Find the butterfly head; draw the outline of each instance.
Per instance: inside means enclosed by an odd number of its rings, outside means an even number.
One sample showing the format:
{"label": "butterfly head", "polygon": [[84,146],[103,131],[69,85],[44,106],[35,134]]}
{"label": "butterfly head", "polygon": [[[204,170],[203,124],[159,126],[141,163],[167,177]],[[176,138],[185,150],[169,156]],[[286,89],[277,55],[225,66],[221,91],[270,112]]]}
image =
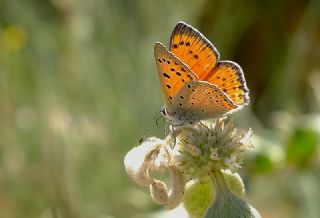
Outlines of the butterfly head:
{"label": "butterfly head", "polygon": [[185,124],[194,124],[196,120],[193,118],[195,118],[195,114],[190,114],[190,111],[186,110],[185,110],[182,108],[176,108],[176,110],[172,112],[171,113],[165,105],[161,110],[160,112],[166,119],[169,123],[171,125],[175,127],[187,125]]}

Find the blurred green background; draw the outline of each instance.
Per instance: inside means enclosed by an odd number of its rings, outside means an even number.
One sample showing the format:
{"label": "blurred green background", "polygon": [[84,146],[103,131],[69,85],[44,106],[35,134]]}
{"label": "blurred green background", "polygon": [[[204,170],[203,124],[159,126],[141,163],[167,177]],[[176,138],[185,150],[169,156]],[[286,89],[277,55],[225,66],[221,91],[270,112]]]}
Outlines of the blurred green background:
{"label": "blurred green background", "polygon": [[[124,172],[123,157],[138,141],[163,103],[153,55],[154,42],[160,41],[168,45],[170,33],[177,22],[182,20],[196,27],[212,41],[221,53],[221,58],[236,61],[242,66],[251,92],[251,105],[233,116],[239,127],[244,129],[253,128],[255,149],[246,153],[241,174],[247,189],[246,199],[266,218],[283,217],[320,217],[320,13],[320,0],[275,0],[271,1],[243,0],[180,0],[176,1],[122,0],[0,0],[0,218],[93,218],[154,217],[162,208],[152,202],[147,190],[136,186]],[[158,127],[153,123],[150,135],[163,137],[163,119]]]}

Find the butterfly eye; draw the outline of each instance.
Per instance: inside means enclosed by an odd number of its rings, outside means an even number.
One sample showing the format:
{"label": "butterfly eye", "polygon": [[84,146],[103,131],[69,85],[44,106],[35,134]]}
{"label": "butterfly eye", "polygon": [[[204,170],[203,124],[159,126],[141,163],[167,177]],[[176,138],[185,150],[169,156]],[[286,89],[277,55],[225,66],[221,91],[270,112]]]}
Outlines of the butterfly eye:
{"label": "butterfly eye", "polygon": [[163,107],[160,112],[161,113],[165,116],[167,116],[166,108],[164,107]]}

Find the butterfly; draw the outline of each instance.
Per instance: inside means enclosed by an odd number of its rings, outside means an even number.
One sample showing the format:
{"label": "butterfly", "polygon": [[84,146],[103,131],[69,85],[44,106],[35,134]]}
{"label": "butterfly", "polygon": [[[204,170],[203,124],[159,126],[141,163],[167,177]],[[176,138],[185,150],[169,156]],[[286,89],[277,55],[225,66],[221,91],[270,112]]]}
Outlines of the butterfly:
{"label": "butterfly", "polygon": [[183,22],[179,22],[175,27],[171,35],[170,42],[170,51],[168,51],[164,45],[159,42],[155,43],[154,53],[159,77],[165,103],[162,112],[166,118],[170,121],[173,126],[178,126],[197,121],[212,118],[216,118],[231,113],[240,109],[249,103],[249,90],[246,84],[243,72],[240,66],[234,62],[230,61],[219,61],[220,53],[206,37],[196,29],[189,25]]}

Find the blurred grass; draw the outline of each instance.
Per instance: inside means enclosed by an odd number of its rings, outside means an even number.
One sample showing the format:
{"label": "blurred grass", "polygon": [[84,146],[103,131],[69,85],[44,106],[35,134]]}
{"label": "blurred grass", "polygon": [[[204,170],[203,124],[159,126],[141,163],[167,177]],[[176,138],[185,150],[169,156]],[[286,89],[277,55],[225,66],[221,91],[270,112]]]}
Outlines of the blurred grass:
{"label": "blurred grass", "polygon": [[[319,0],[244,1],[240,0],[190,1],[149,1],[145,0],[131,1],[73,0],[31,1],[1,0],[0,5],[0,217],[12,218],[21,217],[59,218],[64,217],[148,217],[160,208],[153,203],[145,190],[135,186],[127,177],[123,168],[123,155],[138,142],[155,113],[163,103],[153,57],[153,46],[156,40],[167,44],[173,27],[177,21],[182,20],[195,26],[211,40],[219,50],[222,58],[236,61],[243,67],[251,93],[252,105],[234,116],[237,122],[245,128],[252,126],[256,134],[255,140],[257,147],[245,160],[242,174],[247,182],[248,200],[266,217],[319,217],[320,188],[319,173],[320,157],[319,148],[320,134],[319,99],[320,76],[320,4]],[[152,125],[152,135],[163,136],[162,126]],[[303,162],[304,168],[298,166]]]}

